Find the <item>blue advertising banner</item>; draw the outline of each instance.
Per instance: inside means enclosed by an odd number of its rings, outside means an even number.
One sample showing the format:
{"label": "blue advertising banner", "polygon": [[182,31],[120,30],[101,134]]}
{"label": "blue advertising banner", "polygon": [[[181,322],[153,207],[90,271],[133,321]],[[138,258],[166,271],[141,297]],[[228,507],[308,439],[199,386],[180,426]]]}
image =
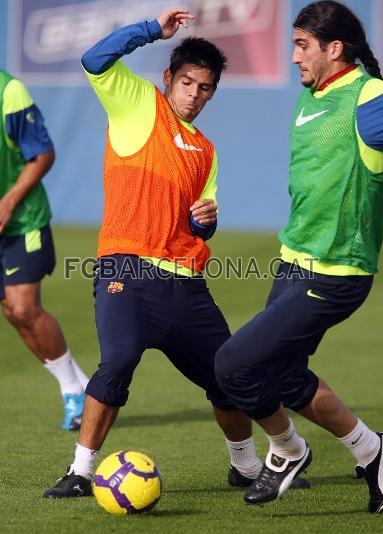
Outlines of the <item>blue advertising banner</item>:
{"label": "blue advertising banner", "polygon": [[[8,69],[30,84],[45,85],[77,85],[86,83],[78,60],[83,52],[104,36],[122,26],[141,20],[149,19],[164,10],[174,6],[174,0],[93,0],[12,0],[9,4],[10,27],[8,52]],[[286,40],[286,23],[289,0],[187,0],[182,3],[195,15],[195,20],[191,26],[191,33],[211,40],[223,49],[230,59],[229,69],[222,82],[229,84],[278,86],[286,83],[287,71],[284,51]],[[141,74],[154,78],[163,72],[171,48],[175,42],[159,41],[158,46],[137,51],[130,63],[131,67]]]}

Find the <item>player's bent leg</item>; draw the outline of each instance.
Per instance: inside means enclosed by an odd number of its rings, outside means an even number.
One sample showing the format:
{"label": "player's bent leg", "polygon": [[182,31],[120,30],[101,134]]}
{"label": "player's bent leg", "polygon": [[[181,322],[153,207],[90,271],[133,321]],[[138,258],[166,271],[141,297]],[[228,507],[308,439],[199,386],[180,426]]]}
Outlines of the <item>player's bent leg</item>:
{"label": "player's bent leg", "polygon": [[[307,467],[311,460],[311,453],[304,441],[295,433],[294,439],[289,442],[290,447],[283,447],[279,449],[275,444],[284,443],[285,434],[289,432],[290,420],[279,408],[282,396],[282,391],[278,372],[270,372],[277,364],[271,365],[266,373],[263,362],[267,359],[267,350],[271,348],[269,343],[256,345],[252,344],[248,348],[246,342],[240,349],[237,345],[239,341],[230,339],[218,352],[216,358],[216,366],[217,376],[222,388],[237,406],[247,411],[257,422],[266,420],[268,424],[264,427],[270,442],[270,450],[260,474],[249,487],[245,495],[245,500],[250,504],[267,502],[281,496],[288,488],[305,489],[309,487],[309,483],[304,479],[298,477],[299,473]],[[264,323],[264,317],[257,317],[249,327],[257,329],[260,324]],[[281,469],[274,470],[273,461],[277,462]],[[264,383],[268,382],[267,395],[264,394]],[[285,365],[289,366],[289,357]],[[247,392],[245,396],[243,390]],[[260,362],[258,366],[258,357]]]}
{"label": "player's bent leg", "polygon": [[370,513],[383,513],[383,470],[382,447],[382,434],[373,432],[347,408],[323,380],[319,380],[318,390],[310,403],[300,411],[301,415],[330,432],[351,452],[357,462],[357,474],[362,474],[361,478],[365,478],[369,488],[370,497],[368,507]]}
{"label": "player's bent leg", "polygon": [[[199,278],[182,281],[176,288],[180,294],[178,301],[181,305],[176,315],[176,329],[172,331],[166,343],[161,348],[181,373],[193,382],[205,390],[207,397],[213,405],[217,422],[223,431],[230,456],[230,464],[228,476],[228,481],[231,486],[240,487],[246,487],[254,481],[261,469],[262,463],[257,456],[252,434],[251,419],[243,412],[235,409],[233,403],[218,385],[214,370],[214,359],[217,349],[231,337],[226,321],[210,294],[203,279]],[[306,481],[298,481],[297,486],[304,487],[308,485]]]}
{"label": "player's bent leg", "polygon": [[56,499],[57,498],[66,498],[88,496],[92,494],[91,484],[92,476],[95,464],[99,455],[99,451],[106,437],[118,414],[119,407],[106,405],[87,395],[85,405],[83,420],[78,441],[76,445],[75,456],[74,461],[68,469],[68,472],[58,481],[56,485],[46,490],[43,495],[46,498]]}
{"label": "player's bent leg", "polygon": [[[113,406],[107,405],[88,395],[86,397],[83,420],[80,431],[78,442],[82,446],[92,450],[100,450],[108,433],[116,418],[119,410],[119,406]],[[87,475],[90,473],[88,472],[82,473]]]}
{"label": "player's bent leg", "polygon": [[213,405],[213,409],[216,420],[225,435],[225,440],[229,451],[230,459],[230,464],[228,474],[228,484],[233,487],[246,487],[251,484],[260,472],[262,465],[261,460],[257,457],[252,433],[252,420],[245,414],[238,410],[232,409],[224,410]]}
{"label": "player's bent leg", "polygon": [[66,430],[78,430],[80,426],[84,402],[84,393],[83,388],[72,365],[72,358],[57,320],[42,308],[40,296],[41,288],[40,281],[32,284],[9,285],[5,287],[5,297],[2,303],[3,312],[8,321],[12,324],[28,347],[58,381],[64,405],[64,420],[61,427]]}
{"label": "player's bent leg", "polygon": [[341,401],[323,380],[319,379],[317,390],[312,400],[302,409],[298,412],[307,419],[330,432],[336,437],[341,438],[350,433],[357,423],[357,419],[352,413]]}
{"label": "player's bent leg", "polygon": [[5,298],[2,302],[3,311],[6,318],[16,329],[26,344],[39,360],[44,363],[46,359],[54,359],[62,355],[66,352],[66,345],[64,337],[56,319],[43,309],[40,296],[41,292],[41,282],[30,284],[24,284],[9,286],[5,286]]}
{"label": "player's bent leg", "polygon": [[44,492],[43,496],[50,499],[88,496],[92,494],[91,486],[91,482],[96,461],[99,455],[99,451],[106,437],[118,414],[119,406],[109,406],[88,395],[87,394],[85,405],[84,414],[79,437],[76,447],[74,460],[67,472],[62,478],[58,480],[57,484]]}
{"label": "player's bent leg", "polygon": [[232,441],[238,442],[249,438],[252,434],[252,420],[244,413],[235,409],[226,410],[213,406],[214,415],[217,422],[227,438]]}
{"label": "player's bent leg", "polygon": [[[245,501],[250,504],[262,504],[273,500],[279,497],[297,481],[299,473],[305,470],[311,462],[312,454],[310,449],[303,439],[296,433],[295,428],[291,420],[287,416],[281,405],[276,412],[270,416],[256,421],[264,430],[268,436],[270,447],[260,474],[245,493]],[[305,489],[305,486],[297,487],[295,489]]]}
{"label": "player's bent leg", "polygon": [[252,433],[252,421],[245,414],[237,410],[220,388],[215,377],[214,368],[214,356],[219,346],[230,337],[230,332],[227,324],[222,314],[207,288],[206,281],[201,277],[178,279],[174,288],[176,305],[174,327],[162,344],[158,348],[163,351],[176,368],[187,378],[205,391],[208,399],[212,404],[217,422],[223,431],[230,458],[231,467],[229,473],[229,483],[238,487],[237,479],[241,479],[241,476],[255,478],[260,469],[261,463],[256,454]]}
{"label": "player's bent leg", "polygon": [[[88,495],[94,467],[100,449],[118,413],[119,407],[124,405],[128,398],[128,389],[135,369],[141,358],[143,342],[139,339],[137,334],[139,330],[134,323],[134,304],[130,295],[126,296],[121,295],[119,300],[114,299],[108,303],[106,299],[108,295],[107,290],[100,293],[98,285],[96,296],[96,319],[101,351],[101,361],[97,370],[87,385],[85,409],[78,442],[76,446],[74,461],[71,465],[66,475],[53,487],[45,491],[44,496],[48,498],[62,498],[82,496]],[[127,317],[132,317],[132,321],[127,321]]]}
{"label": "player's bent leg", "polygon": [[118,414],[119,407],[106,405],[87,395],[85,405],[83,420],[77,445],[76,446],[75,458],[67,473],[58,481],[56,485],[48,489],[44,492],[43,496],[47,498],[65,498],[87,496],[92,495],[91,482],[94,466],[99,454],[99,451],[106,437]]}

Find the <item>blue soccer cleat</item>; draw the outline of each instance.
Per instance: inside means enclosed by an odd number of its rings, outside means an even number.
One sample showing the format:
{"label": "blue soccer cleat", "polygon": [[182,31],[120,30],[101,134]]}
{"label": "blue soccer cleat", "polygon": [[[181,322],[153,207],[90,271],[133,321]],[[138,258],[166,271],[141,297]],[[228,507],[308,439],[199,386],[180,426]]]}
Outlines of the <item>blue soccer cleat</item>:
{"label": "blue soccer cleat", "polygon": [[62,429],[69,431],[78,430],[81,425],[83,411],[84,407],[85,395],[84,393],[75,394],[71,393],[66,393],[63,397],[65,416],[64,420],[61,426]]}

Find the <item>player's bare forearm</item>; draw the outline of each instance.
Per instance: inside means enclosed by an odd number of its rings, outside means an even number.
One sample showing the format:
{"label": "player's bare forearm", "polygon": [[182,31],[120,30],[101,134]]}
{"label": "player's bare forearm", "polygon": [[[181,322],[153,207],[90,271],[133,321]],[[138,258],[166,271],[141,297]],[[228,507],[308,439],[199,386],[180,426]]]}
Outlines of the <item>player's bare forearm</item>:
{"label": "player's bare forearm", "polygon": [[52,166],[55,159],[55,151],[52,149],[37,156],[32,160],[26,163],[13,186],[0,200],[0,233],[3,232],[5,226],[9,220],[16,206],[37,183],[45,176]]}

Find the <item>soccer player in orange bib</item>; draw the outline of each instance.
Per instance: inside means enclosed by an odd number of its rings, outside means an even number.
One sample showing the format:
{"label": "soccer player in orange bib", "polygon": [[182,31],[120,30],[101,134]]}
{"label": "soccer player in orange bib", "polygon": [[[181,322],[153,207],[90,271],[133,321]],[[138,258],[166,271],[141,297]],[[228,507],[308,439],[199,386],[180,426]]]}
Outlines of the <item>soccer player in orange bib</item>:
{"label": "soccer player in orange bib", "polygon": [[172,53],[169,67],[164,73],[165,95],[151,83],[136,75],[119,59],[137,48],[159,39],[169,39],[192,18],[187,10],[173,9],[163,13],[154,20],[128,26],[113,33],[98,43],[83,56],[82,63],[88,78],[107,114],[109,123],[104,170],[105,203],[103,224],[100,233],[95,280],[96,318],[101,351],[101,364],[89,382],[83,420],[73,463],[58,484],[44,493],[44,497],[55,498],[90,495],[93,468],[99,451],[120,407],[126,403],[131,379],[145,349],[152,347],[160,349],[182,374],[204,390],[213,407],[216,419],[225,434],[230,456],[229,484],[239,486],[249,485],[263,466],[255,454],[250,419],[235,408],[218,386],[214,373],[214,355],[220,345],[231,336],[226,321],[209,293],[202,271],[210,253],[205,241],[214,234],[217,222],[216,189],[217,159],[213,144],[191,124],[214,94],[226,62],[224,54],[211,43],[201,38],[187,37]]}

